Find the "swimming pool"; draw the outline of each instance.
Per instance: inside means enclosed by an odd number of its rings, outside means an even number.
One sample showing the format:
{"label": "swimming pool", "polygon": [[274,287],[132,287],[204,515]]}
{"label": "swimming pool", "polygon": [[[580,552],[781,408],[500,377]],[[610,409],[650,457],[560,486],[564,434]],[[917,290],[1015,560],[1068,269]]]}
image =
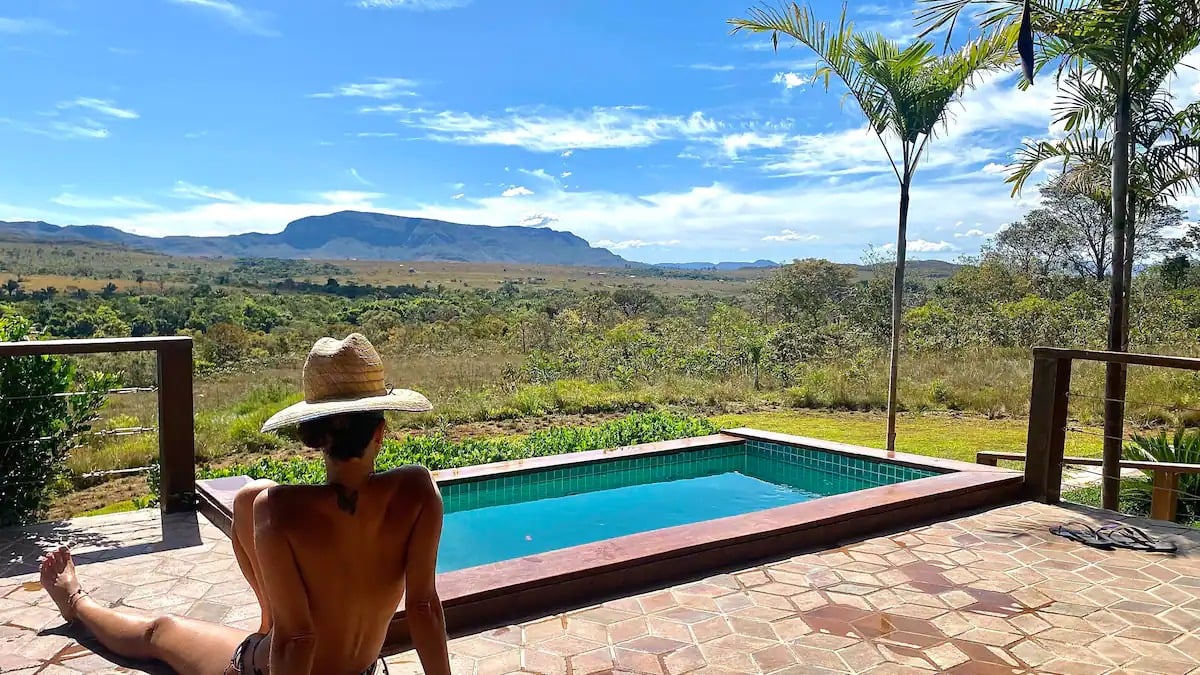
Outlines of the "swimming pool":
{"label": "swimming pool", "polygon": [[[504,462],[433,472],[447,507],[437,583],[449,631],[459,634],[596,602],[768,559],[778,559],[962,511],[1009,502],[1025,495],[1022,473],[1006,469],[905,454],[750,429],[734,429],[713,435],[628,447]],[[248,476],[197,481],[198,508],[227,535],[231,532],[233,498]],[[389,629],[385,652],[411,645],[404,611],[398,609]]]}
{"label": "swimming pool", "polygon": [[448,484],[441,487],[446,510],[438,569],[443,573],[633,534],[749,513],[936,475],[933,471],[768,442],[748,441],[738,444],[669,454],[634,457]]}

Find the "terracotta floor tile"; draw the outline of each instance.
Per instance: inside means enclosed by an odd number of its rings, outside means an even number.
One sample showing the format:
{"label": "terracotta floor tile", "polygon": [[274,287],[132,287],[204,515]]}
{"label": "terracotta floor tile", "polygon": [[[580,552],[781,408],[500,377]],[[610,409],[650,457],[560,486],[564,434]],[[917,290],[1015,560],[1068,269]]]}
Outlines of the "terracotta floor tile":
{"label": "terracotta floor tile", "polygon": [[662,658],[662,662],[668,675],[680,675],[703,667],[707,664],[699,648],[694,645],[688,645],[666,655]]}
{"label": "terracotta floor tile", "polygon": [[[452,642],[452,670],[463,675],[614,673],[657,675],[756,673],[964,673],[1081,672],[1180,673],[1200,668],[1200,562],[1194,556],[1165,559],[1134,552],[1092,550],[1047,534],[1048,527],[1081,515],[1045,505],[1020,504],[852,544],[834,551],[799,556],[580,609],[466,637]],[[205,524],[200,545],[178,550],[157,550],[158,513],[152,512],[93,520],[135,555],[114,559],[100,546],[78,557],[82,577],[92,579],[93,598],[204,616],[248,629],[258,621],[258,608],[238,568],[227,539]],[[22,583],[36,578],[23,565],[0,574],[0,671],[122,673],[89,643],[79,644],[68,634],[37,633],[44,624],[56,629],[62,623],[41,591],[23,591]],[[396,675],[421,671],[412,652],[388,658]],[[14,544],[0,535],[0,557],[11,556]]]}
{"label": "terracotta floor tile", "polygon": [[1181,631],[1175,631],[1153,628],[1149,628],[1136,626],[1132,626],[1121,631],[1116,635],[1123,637],[1150,642],[1169,643],[1181,636]]}

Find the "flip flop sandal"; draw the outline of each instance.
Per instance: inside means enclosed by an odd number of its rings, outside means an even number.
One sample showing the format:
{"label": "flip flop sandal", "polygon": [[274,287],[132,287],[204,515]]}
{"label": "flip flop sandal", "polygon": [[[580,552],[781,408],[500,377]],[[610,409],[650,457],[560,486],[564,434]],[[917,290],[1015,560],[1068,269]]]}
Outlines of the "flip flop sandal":
{"label": "flip flop sandal", "polygon": [[1133,526],[1116,523],[1111,523],[1101,528],[1098,532],[1099,538],[1110,543],[1114,546],[1127,549],[1149,552],[1175,554],[1178,549],[1175,543],[1167,541],[1161,541],[1153,538],[1144,531]]}
{"label": "flip flop sandal", "polygon": [[1088,546],[1100,549],[1111,550],[1115,544],[1109,540],[1102,537],[1096,529],[1085,523],[1074,521],[1064,525],[1060,525],[1050,528],[1051,533]]}

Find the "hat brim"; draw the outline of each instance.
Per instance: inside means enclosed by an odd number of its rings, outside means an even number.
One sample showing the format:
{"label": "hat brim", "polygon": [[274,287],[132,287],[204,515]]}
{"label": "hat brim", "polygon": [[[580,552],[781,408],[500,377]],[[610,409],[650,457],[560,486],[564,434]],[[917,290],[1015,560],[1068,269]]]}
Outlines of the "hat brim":
{"label": "hat brim", "polygon": [[335,401],[325,401],[316,403],[300,402],[281,410],[266,421],[261,430],[266,432],[329,416],[346,413],[394,411],[413,412],[426,412],[432,410],[433,406],[423,394],[410,390],[396,389],[384,395]]}

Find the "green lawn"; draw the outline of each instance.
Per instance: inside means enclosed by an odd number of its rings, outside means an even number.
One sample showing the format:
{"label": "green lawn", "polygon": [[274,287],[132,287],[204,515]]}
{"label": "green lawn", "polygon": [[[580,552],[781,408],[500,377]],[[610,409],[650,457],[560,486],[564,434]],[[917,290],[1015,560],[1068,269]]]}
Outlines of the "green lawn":
{"label": "green lawn", "polygon": [[[1026,444],[1027,421],[1023,419],[990,420],[982,416],[934,414],[904,414],[898,418],[897,451],[974,462],[976,451],[986,450],[1024,453]],[[875,413],[827,412],[803,410],[788,410],[742,414],[721,415],[712,419],[721,428],[746,427],[877,448],[884,448],[886,432],[886,415]],[[1099,456],[1101,452],[1100,438],[1071,432],[1067,440],[1066,454],[1070,456]]]}

